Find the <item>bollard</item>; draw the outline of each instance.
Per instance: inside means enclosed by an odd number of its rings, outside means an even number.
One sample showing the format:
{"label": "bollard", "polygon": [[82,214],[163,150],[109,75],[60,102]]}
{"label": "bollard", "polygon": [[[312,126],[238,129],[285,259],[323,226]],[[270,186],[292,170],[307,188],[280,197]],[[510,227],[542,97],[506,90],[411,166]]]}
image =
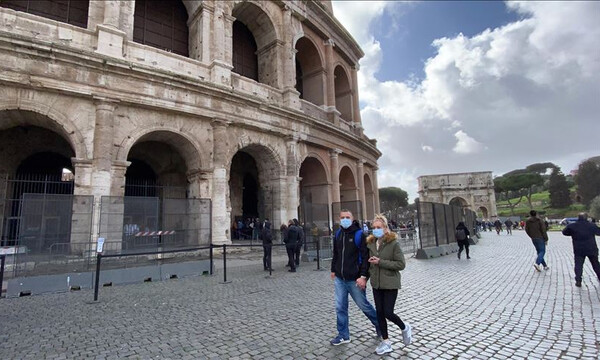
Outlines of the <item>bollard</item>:
{"label": "bollard", "polygon": [[94,301],[97,301],[98,299],[99,286],[100,278],[100,274],[101,262],[102,254],[97,252],[96,276],[95,283],[94,297]]}
{"label": "bollard", "polygon": [[318,238],[317,241],[317,250],[316,248],[317,254],[317,270],[321,270],[320,265],[320,242]]}
{"label": "bollard", "polygon": [[226,244],[223,244],[223,267],[224,277],[223,282],[224,284],[227,283],[227,278],[226,261]]}

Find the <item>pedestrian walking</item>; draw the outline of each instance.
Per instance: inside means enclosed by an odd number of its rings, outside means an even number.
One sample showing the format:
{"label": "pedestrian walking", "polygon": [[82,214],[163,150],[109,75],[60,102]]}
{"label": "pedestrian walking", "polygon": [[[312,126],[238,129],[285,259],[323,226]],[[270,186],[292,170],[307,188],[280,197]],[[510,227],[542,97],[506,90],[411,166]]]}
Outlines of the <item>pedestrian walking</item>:
{"label": "pedestrian walking", "polygon": [[342,209],[339,215],[341,228],[335,233],[333,241],[333,250],[331,266],[331,277],[334,281],[337,325],[338,335],[329,342],[335,346],[350,342],[348,310],[348,295],[350,295],[355,303],[363,312],[375,327],[377,335],[380,336],[376,310],[367,299],[365,292],[369,266],[368,257],[369,252],[366,243],[366,237],[359,225],[353,221],[353,216],[350,210]]}
{"label": "pedestrian walking", "polygon": [[582,279],[583,267],[586,257],[588,258],[600,282],[600,264],[598,258],[599,252],[595,237],[596,236],[600,236],[600,228],[595,224],[588,221],[588,217],[586,213],[580,213],[577,221],[566,226],[562,231],[563,235],[572,237],[572,241],[574,253],[575,266],[574,267],[576,284],[577,288],[582,286]]}
{"label": "pedestrian walking", "polygon": [[494,226],[497,233],[498,236],[502,230],[502,224],[500,220],[498,219],[494,222]]}
{"label": "pedestrian walking", "polygon": [[469,248],[470,242],[469,244],[469,239],[470,233],[468,229],[462,221],[458,223],[458,224],[455,230],[455,238],[459,247],[458,255],[458,259],[461,259],[461,254],[464,248],[466,253],[467,259],[470,259]]}
{"label": "pedestrian walking", "polygon": [[531,238],[532,242],[535,247],[537,254],[536,261],[534,265],[535,270],[539,272],[543,269],[546,270],[550,270],[546,263],[544,259],[548,237],[546,229],[546,226],[542,220],[537,216],[537,212],[534,210],[530,210],[530,217],[526,220],[525,229],[527,235]]}
{"label": "pedestrian walking", "polygon": [[272,271],[272,239],[271,228],[271,224],[267,218],[261,230],[260,236],[262,241],[264,255],[263,253],[263,266],[265,271]]}
{"label": "pedestrian walking", "polygon": [[367,237],[367,247],[369,251],[369,272],[379,327],[381,333],[382,341],[376,349],[377,355],[382,355],[393,351],[388,335],[387,319],[401,328],[404,344],[409,345],[412,340],[412,330],[409,324],[403,322],[399,316],[394,313],[395,304],[401,284],[401,278],[400,271],[405,269],[406,264],[404,255],[398,242],[396,233],[389,231],[387,220],[384,215],[377,215],[371,224],[373,233]]}
{"label": "pedestrian walking", "polygon": [[512,232],[513,224],[512,220],[508,219],[504,221],[504,223],[506,227],[507,231],[507,235],[512,235]]}
{"label": "pedestrian walking", "polygon": [[288,264],[290,268],[289,272],[296,272],[295,256],[297,244],[299,240],[300,236],[300,229],[296,226],[294,224],[293,220],[289,220],[288,224],[286,237],[284,238],[284,242],[286,245],[286,249],[288,257]]}
{"label": "pedestrian walking", "polygon": [[299,267],[300,263],[300,259],[301,251],[302,247],[305,242],[305,235],[304,230],[299,221],[295,218],[294,217],[293,221],[299,232],[299,235],[295,250],[294,255],[295,264],[296,268]]}

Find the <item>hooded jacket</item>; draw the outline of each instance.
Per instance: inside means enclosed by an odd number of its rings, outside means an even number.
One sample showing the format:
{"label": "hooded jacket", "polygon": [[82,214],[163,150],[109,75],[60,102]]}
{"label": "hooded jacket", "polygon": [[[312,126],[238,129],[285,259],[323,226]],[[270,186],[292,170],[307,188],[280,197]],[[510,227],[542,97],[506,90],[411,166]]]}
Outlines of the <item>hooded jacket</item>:
{"label": "hooded jacket", "polygon": [[367,245],[369,252],[369,257],[374,256],[379,258],[379,264],[370,264],[369,271],[371,284],[374,289],[401,289],[401,278],[400,271],[404,269],[406,264],[404,255],[397,240],[397,234],[393,232],[389,232],[382,237],[382,243],[378,250],[376,244],[378,240],[375,236],[371,235],[367,238]]}
{"label": "hooded jacket", "polygon": [[563,235],[572,237],[573,248],[574,250],[574,255],[579,256],[598,256],[599,250],[595,238],[596,235],[600,236],[600,228],[594,224],[589,222],[586,220],[579,220],[566,226],[562,231]]}
{"label": "hooded jacket", "polygon": [[[366,244],[366,236],[363,232],[360,248],[356,246],[354,238],[355,232],[361,229],[355,222],[349,228],[341,230],[339,236],[334,235],[333,244],[333,250],[331,266],[331,272],[343,280],[352,281],[357,279],[362,276],[368,277],[369,262],[367,261],[369,253]],[[361,254],[362,261],[359,265],[359,253]]]}
{"label": "hooded jacket", "polygon": [[543,239],[548,242],[548,237],[545,225],[543,221],[536,216],[532,216],[527,219],[525,227],[526,232],[528,236],[532,239]]}

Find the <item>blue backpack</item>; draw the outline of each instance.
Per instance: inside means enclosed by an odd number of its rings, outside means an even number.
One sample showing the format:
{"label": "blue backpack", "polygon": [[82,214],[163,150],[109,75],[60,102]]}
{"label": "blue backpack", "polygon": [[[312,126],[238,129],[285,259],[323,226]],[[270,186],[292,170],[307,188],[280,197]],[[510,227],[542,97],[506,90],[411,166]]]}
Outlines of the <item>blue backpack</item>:
{"label": "blue backpack", "polygon": [[[363,231],[364,230],[359,230],[355,232],[354,237],[355,246],[359,249],[358,258],[358,262],[360,266],[362,263],[362,257],[360,251],[360,247]],[[341,228],[340,228],[336,231],[335,236],[336,240],[337,239],[341,233]]]}

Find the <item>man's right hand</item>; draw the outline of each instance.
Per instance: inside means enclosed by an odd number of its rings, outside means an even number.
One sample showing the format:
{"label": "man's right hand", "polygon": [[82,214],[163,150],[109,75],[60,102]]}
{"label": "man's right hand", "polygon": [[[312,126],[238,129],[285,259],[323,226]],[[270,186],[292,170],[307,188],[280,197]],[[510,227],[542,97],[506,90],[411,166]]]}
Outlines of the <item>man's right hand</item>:
{"label": "man's right hand", "polygon": [[334,280],[335,278],[335,272],[331,272],[331,279]]}

